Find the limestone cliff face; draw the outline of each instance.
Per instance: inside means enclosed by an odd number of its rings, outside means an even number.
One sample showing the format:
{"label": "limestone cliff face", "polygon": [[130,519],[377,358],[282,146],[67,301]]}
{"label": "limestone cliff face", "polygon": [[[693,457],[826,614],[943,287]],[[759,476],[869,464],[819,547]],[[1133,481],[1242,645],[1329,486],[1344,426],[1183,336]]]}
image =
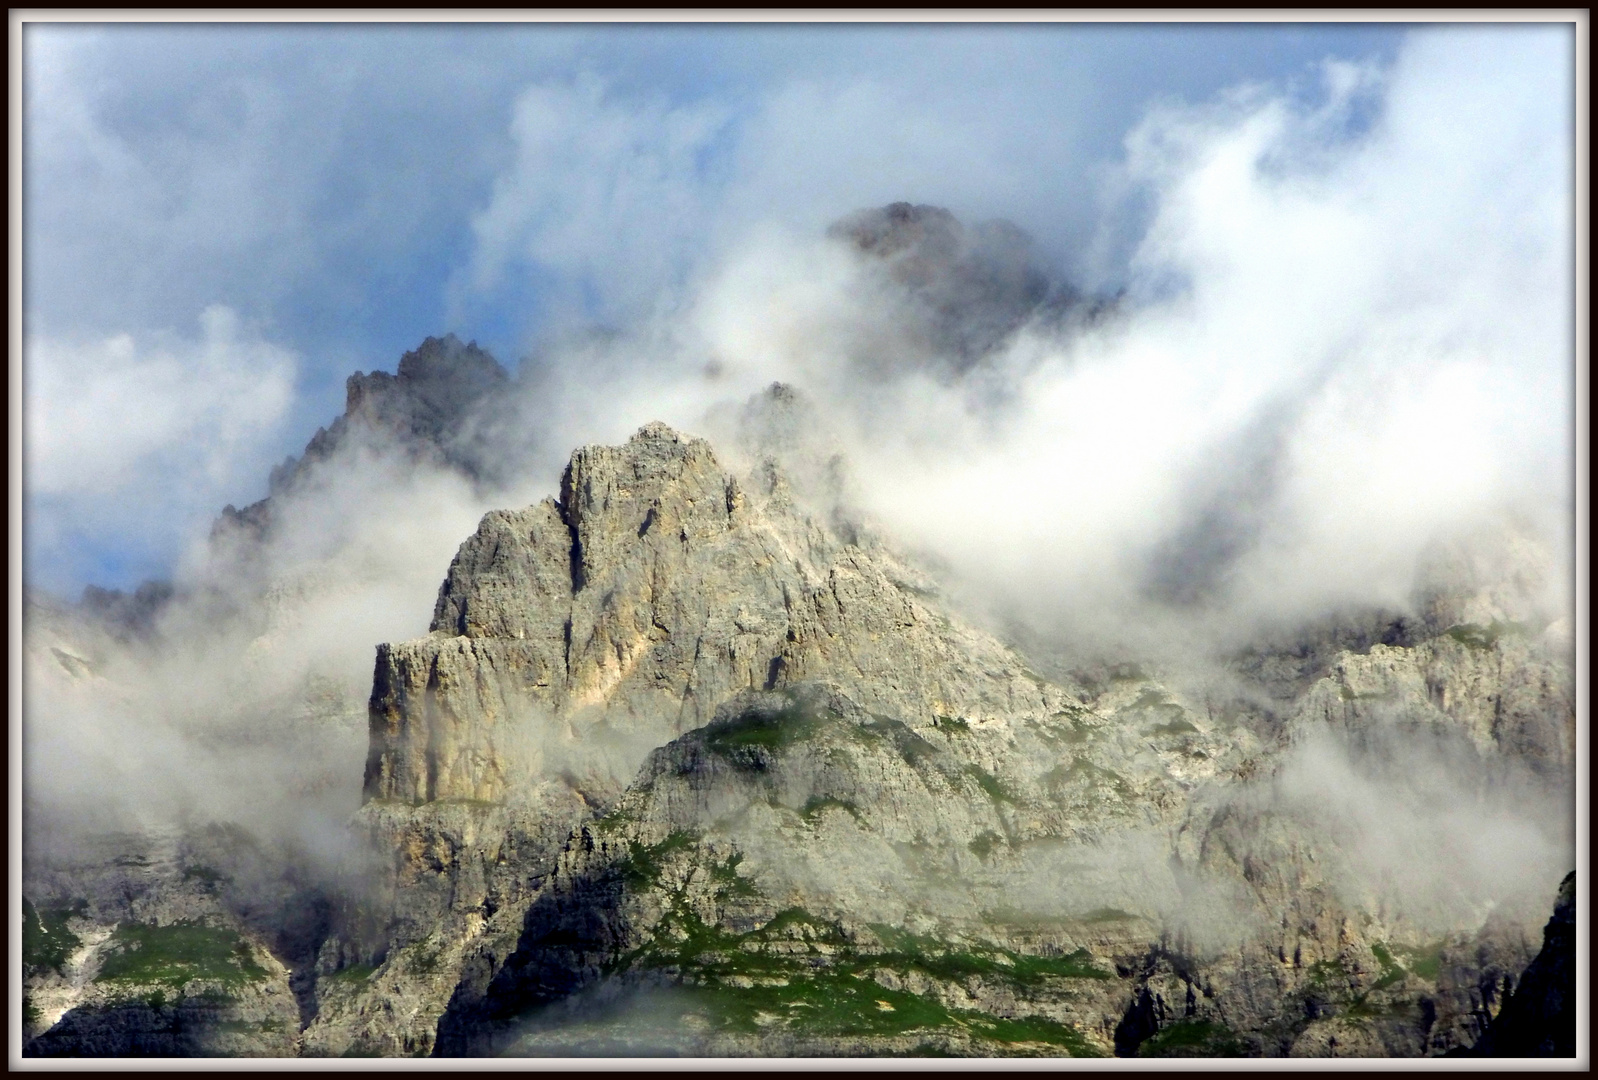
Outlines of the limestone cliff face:
{"label": "limestone cliff face", "polygon": [[997,641],[953,622],[918,595],[925,583],[886,552],[844,543],[797,510],[778,475],[750,493],[717,462],[709,444],[653,423],[620,447],[588,447],[574,454],[562,481],[560,497],[517,512],[491,512],[461,549],[440,591],[430,637],[379,649],[371,707],[372,738],[365,797],[419,803],[448,798],[502,801],[547,754],[550,742],[612,738],[635,748],[621,783],[647,750],[708,721],[716,707],[736,692],[819,678],[837,682],[866,706],[894,711],[927,728],[941,715],[977,725],[1051,716],[1071,703],[1063,690],[1043,682]]}
{"label": "limestone cliff face", "polygon": [[1295,720],[1298,727],[1319,720],[1355,734],[1398,723],[1456,733],[1466,739],[1480,754],[1516,759],[1551,777],[1566,776],[1574,764],[1575,713],[1573,691],[1565,666],[1526,627],[1514,624],[1461,625],[1409,649],[1375,645],[1366,654],[1344,653],[1336,661],[1327,677],[1312,687],[1299,704]]}
{"label": "limestone cliff face", "polygon": [[[442,1013],[450,987],[434,975],[463,962],[474,941],[534,903],[562,838],[621,794],[651,750],[707,723],[731,697],[822,678],[863,708],[897,718],[907,737],[959,744],[952,770],[960,797],[995,806],[984,792],[1071,793],[1084,806],[1098,787],[1116,793],[1092,817],[1133,812],[1130,787],[1092,767],[1101,727],[1065,689],[1038,678],[1010,649],[939,611],[930,581],[870,540],[847,541],[796,506],[781,471],[769,464],[742,482],[719,464],[708,443],[651,423],[620,447],[587,447],[572,455],[558,498],[518,511],[492,511],[459,551],[440,590],[428,637],[379,648],[370,707],[370,745],[359,824],[372,854],[361,913],[327,949],[324,968],[375,963],[378,981],[332,997],[306,1036],[315,1053],[412,1052],[432,1046],[428,1019]],[[1068,814],[1051,795],[1026,815],[996,806],[1013,824],[963,831],[999,837],[1007,827],[1034,834],[1061,830]],[[413,1004],[410,1020],[397,1024],[374,996],[379,986]],[[1078,742],[1085,766],[1069,776],[1048,749]],[[405,976],[418,949],[430,950],[427,976]],[[1176,805],[1168,793],[1149,805]]]}

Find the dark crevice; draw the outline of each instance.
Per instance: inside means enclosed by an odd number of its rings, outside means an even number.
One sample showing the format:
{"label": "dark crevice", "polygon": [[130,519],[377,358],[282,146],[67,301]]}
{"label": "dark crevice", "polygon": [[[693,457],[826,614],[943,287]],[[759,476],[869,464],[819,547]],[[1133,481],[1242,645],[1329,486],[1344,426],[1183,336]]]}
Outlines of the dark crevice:
{"label": "dark crevice", "polygon": [[769,664],[764,689],[768,691],[775,689],[785,667],[785,661],[781,655],[772,658]]}
{"label": "dark crevice", "polygon": [[431,802],[436,799],[438,764],[441,748],[435,745],[440,733],[440,725],[433,722],[437,709],[436,700],[440,684],[438,668],[438,660],[435,655],[430,666],[425,692],[426,698],[425,707],[428,718],[429,744],[425,758],[426,773],[424,801]]}
{"label": "dark crevice", "polygon": [[569,567],[573,595],[580,592],[585,583],[582,545],[575,511],[577,495],[572,466],[569,462],[563,473],[560,486],[561,498],[555,504],[556,510],[567,529],[570,539]]}
{"label": "dark crevice", "polygon": [[1157,1032],[1163,1017],[1163,1004],[1144,986],[1134,996],[1114,1033],[1115,1055],[1119,1057],[1135,1057],[1141,1044]]}

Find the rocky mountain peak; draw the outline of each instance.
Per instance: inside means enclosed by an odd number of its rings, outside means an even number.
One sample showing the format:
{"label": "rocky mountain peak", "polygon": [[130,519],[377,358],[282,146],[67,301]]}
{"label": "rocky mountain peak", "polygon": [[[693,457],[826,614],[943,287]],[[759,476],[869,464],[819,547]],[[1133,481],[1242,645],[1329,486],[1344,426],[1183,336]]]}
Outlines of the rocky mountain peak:
{"label": "rocky mountain peak", "polygon": [[[629,780],[645,751],[709,720],[715,708],[741,689],[775,689],[801,680],[830,679],[867,707],[891,710],[930,726],[939,715],[1000,724],[1058,712],[1066,694],[1032,675],[1008,647],[938,610],[916,572],[887,551],[850,542],[788,500],[768,475],[747,485],[721,465],[708,442],[650,423],[621,446],[588,446],[571,455],[559,497],[516,511],[492,511],[461,547],[440,590],[429,637],[380,648],[372,704],[372,752],[366,779],[367,799],[503,798],[512,795],[528,744],[543,761],[555,741],[574,755],[597,724],[634,747],[610,782]],[[600,783],[592,764],[576,771]]]}
{"label": "rocky mountain peak", "polygon": [[[777,383],[725,418],[725,457],[699,437],[651,422],[621,443],[576,449],[549,499],[486,514],[449,563],[425,637],[378,646],[367,710],[367,754],[350,871],[335,890],[263,880],[238,834],[144,850],[120,841],[85,865],[32,873],[26,947],[34,1053],[85,1053],[102,1046],[271,1054],[590,1053],[594,1045],[689,1054],[1429,1054],[1469,1045],[1500,1017],[1480,1051],[1568,1025],[1570,897],[1564,892],[1542,958],[1517,896],[1561,854],[1542,806],[1565,807],[1577,735],[1573,683],[1531,541],[1471,542],[1437,560],[1432,604],[1410,621],[1378,613],[1290,631],[1206,685],[1128,661],[1038,675],[1017,652],[952,611],[929,576],[843,512],[846,475],[818,410],[795,389]],[[489,444],[472,439],[506,377],[486,353],[451,338],[428,340],[391,374],[357,375],[319,454],[358,436],[472,467]],[[30,602],[30,679],[79,689],[110,680],[97,660],[114,642],[84,622],[148,625],[166,595],[152,588],[131,596],[90,593],[76,610]],[[970,239],[947,212],[893,207],[859,226],[863,258],[960,260]],[[543,1031],[528,1016],[665,988],[678,1014],[640,1045],[636,1012]],[[212,961],[144,982],[149,946],[205,950]],[[320,739],[341,707],[336,692],[304,713]],[[1535,805],[1519,816],[1502,793]]]}
{"label": "rocky mountain peak", "polygon": [[493,419],[495,395],[506,391],[512,380],[503,367],[475,342],[462,343],[453,333],[441,338],[430,337],[402,357],[394,374],[378,371],[353,373],[346,381],[346,411],[311,437],[301,457],[289,457],[270,472],[268,497],[240,509],[227,505],[212,528],[212,539],[262,539],[271,527],[274,498],[290,493],[324,463],[357,442],[454,469],[475,480],[491,475],[496,467],[493,440],[485,437],[485,425]]}
{"label": "rocky mountain peak", "polygon": [[901,202],[857,212],[830,226],[828,237],[847,243],[905,297],[904,323],[924,351],[940,358],[957,373],[971,368],[1031,319],[1058,320],[1078,305],[1078,292],[1039,265],[1030,236],[1013,223],[1002,220],[984,221],[968,228],[945,208]]}
{"label": "rocky mountain peak", "polygon": [[403,355],[393,376],[381,371],[352,374],[346,382],[346,423],[360,420],[375,429],[386,430],[399,439],[418,439],[444,445],[462,426],[485,397],[508,384],[509,375],[492,356],[472,342],[464,344],[451,333],[442,338],[428,337],[419,348]]}

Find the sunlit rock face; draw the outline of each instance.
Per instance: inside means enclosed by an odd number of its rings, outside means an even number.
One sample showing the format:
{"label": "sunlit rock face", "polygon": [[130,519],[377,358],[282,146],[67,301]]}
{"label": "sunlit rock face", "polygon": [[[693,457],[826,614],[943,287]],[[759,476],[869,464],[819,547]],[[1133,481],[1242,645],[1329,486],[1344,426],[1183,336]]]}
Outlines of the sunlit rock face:
{"label": "sunlit rock face", "polygon": [[536,760],[517,757],[545,740],[582,750],[584,741],[622,740],[637,749],[616,780],[628,781],[644,751],[705,722],[731,694],[816,678],[833,679],[868,706],[901,713],[930,728],[938,715],[1005,727],[1053,716],[1068,704],[1067,692],[1030,675],[1019,658],[994,639],[953,622],[925,599],[931,585],[884,549],[848,544],[795,507],[775,466],[747,487],[720,466],[708,443],[650,424],[621,447],[586,447],[572,456],[560,497],[517,512],[491,512],[457,555],[440,592],[430,637],[380,649],[373,698],[373,753],[365,779],[368,798],[424,802],[445,798],[501,800],[517,785],[513,761],[536,770]]}

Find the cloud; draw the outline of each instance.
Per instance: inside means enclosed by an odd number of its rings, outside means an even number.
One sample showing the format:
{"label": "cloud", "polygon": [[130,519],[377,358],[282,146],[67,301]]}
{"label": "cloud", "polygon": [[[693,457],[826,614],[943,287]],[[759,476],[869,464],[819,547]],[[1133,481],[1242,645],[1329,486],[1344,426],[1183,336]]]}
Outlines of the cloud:
{"label": "cloud", "polygon": [[577,308],[562,321],[594,322],[647,310],[680,269],[691,265],[712,210],[718,158],[729,118],[726,108],[709,105],[671,107],[660,99],[637,105],[611,101],[598,77],[589,74],[568,85],[538,85],[525,90],[517,99],[510,130],[516,146],[516,161],[496,179],[491,203],[471,220],[477,243],[471,262],[452,287],[456,295],[495,290],[511,269],[539,268],[555,280],[569,283],[577,294],[566,301]]}
{"label": "cloud", "polygon": [[865,362],[894,332],[869,278],[838,251],[768,231],[709,274],[686,326],[676,331],[686,351],[716,358],[729,396],[780,377],[816,394],[843,432],[867,502],[894,535],[946,556],[961,575],[1038,619],[1117,611],[1127,623],[1159,618],[1147,595],[1173,542],[1216,543],[1212,598],[1244,632],[1256,617],[1307,618],[1338,605],[1403,604],[1420,553],[1430,543],[1516,508],[1551,527],[1569,513],[1570,283],[1568,35],[1559,29],[1496,36],[1488,30],[1418,33],[1391,72],[1327,65],[1322,96],[1306,101],[1257,86],[1200,106],[1159,108],[1128,138],[1125,189],[1145,191],[1155,213],[1131,265],[1133,290],[1115,317],[1064,333],[1025,331],[988,365],[988,378],[1009,379],[1008,407],[995,412],[970,385],[912,371],[892,380],[862,378]]}
{"label": "cloud", "polygon": [[1532,919],[1541,919],[1548,886],[1571,867],[1573,856],[1569,790],[1555,790],[1530,776],[1519,762],[1486,762],[1458,736],[1409,728],[1397,719],[1364,735],[1365,744],[1319,725],[1304,732],[1272,781],[1265,804],[1295,820],[1341,862],[1330,883],[1350,906],[1381,909],[1436,932],[1480,922],[1495,905],[1531,901]]}
{"label": "cloud", "polygon": [[[383,365],[427,335],[453,330],[491,346],[508,363],[574,309],[622,325],[677,298],[756,224],[813,236],[843,212],[906,197],[948,205],[969,219],[1004,213],[1029,228],[1049,260],[1070,262],[1095,221],[1094,170],[1150,96],[1206,94],[1244,69],[1289,73],[1327,50],[1384,54],[1398,34],[1328,27],[1313,34],[1093,27],[373,27],[31,25],[24,31],[27,321],[36,337],[78,342],[128,334],[140,341],[220,303],[301,358],[283,450],[325,423],[351,370]],[[121,534],[141,555],[81,562],[76,583],[160,571],[171,545]],[[113,539],[81,522],[77,532],[109,551]],[[1216,47],[1189,48],[1194,34]]]}
{"label": "cloud", "polygon": [[202,312],[196,339],[167,334],[137,340],[127,333],[97,340],[28,339],[25,349],[27,407],[25,478],[30,500],[29,539],[30,577],[79,570],[72,533],[85,529],[130,533],[172,554],[242,486],[259,481],[292,401],[297,361],[292,353],[254,334],[226,307],[214,306]]}

